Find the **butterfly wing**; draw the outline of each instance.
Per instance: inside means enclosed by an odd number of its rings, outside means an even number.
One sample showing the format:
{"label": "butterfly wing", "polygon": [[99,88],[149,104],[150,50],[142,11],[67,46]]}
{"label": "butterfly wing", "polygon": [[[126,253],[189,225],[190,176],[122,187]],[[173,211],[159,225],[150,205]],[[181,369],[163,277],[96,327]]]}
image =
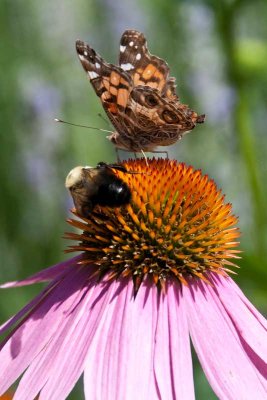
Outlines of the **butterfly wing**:
{"label": "butterfly wing", "polygon": [[198,121],[199,117],[195,111],[191,110],[188,106],[181,103],[175,104],[164,97],[155,89],[145,86],[138,86],[133,88],[130,97],[130,107],[133,113],[138,114],[138,121],[135,121],[135,125],[136,137],[145,136],[151,143],[150,147],[159,145],[164,146],[168,146],[178,140],[186,133],[193,129]]}
{"label": "butterfly wing", "polygon": [[142,33],[135,30],[126,30],[121,37],[120,46],[119,64],[121,68],[129,73],[133,79],[134,86],[148,86],[157,90],[164,96],[178,100],[175,90],[175,78],[169,77],[169,66],[164,60],[151,54],[148,50],[146,39]]}
{"label": "butterfly wing", "polygon": [[165,146],[173,143],[181,138],[183,134],[193,129],[196,123],[203,122],[204,117],[198,115],[186,105],[180,103],[175,91],[175,79],[169,77],[169,67],[165,61],[149,53],[144,35],[138,31],[128,30],[122,35],[120,47],[120,67],[108,63],[103,59],[88,45],[80,40],[76,42],[77,53],[90,81],[116,131],[108,137],[116,147],[130,151],[152,151],[159,145]]}
{"label": "butterfly wing", "polygon": [[76,40],[76,47],[77,53],[83,67],[86,72],[91,83],[97,95],[101,100],[103,106],[107,114],[117,131],[119,132],[123,129],[121,125],[121,116],[125,111],[129,97],[130,89],[133,85],[131,76],[129,75],[119,67],[108,63],[87,44],[84,41]]}

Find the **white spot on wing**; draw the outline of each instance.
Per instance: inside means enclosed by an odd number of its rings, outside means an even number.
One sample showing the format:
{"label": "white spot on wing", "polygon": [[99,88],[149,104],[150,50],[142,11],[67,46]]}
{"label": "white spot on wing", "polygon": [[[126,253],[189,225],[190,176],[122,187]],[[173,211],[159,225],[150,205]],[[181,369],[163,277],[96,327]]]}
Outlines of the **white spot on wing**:
{"label": "white spot on wing", "polygon": [[136,60],[140,60],[141,58],[141,54],[139,52],[136,56]]}
{"label": "white spot on wing", "polygon": [[90,79],[95,79],[96,78],[100,76],[95,72],[93,71],[88,71],[88,76],[89,74]]}
{"label": "white spot on wing", "polygon": [[84,56],[87,56],[88,54],[88,52],[86,51],[84,51]]}
{"label": "white spot on wing", "polygon": [[127,63],[125,64],[121,64],[121,68],[125,71],[127,71],[133,69],[134,67],[131,63]]}
{"label": "white spot on wing", "polygon": [[134,44],[134,42],[132,40],[130,43],[129,41],[129,45],[131,48]]}
{"label": "white spot on wing", "polygon": [[97,61],[95,64],[95,66],[98,70],[101,66]]}
{"label": "white spot on wing", "polygon": [[124,52],[126,48],[126,46],[122,46],[121,44],[120,48],[120,52],[123,53],[124,53]]}

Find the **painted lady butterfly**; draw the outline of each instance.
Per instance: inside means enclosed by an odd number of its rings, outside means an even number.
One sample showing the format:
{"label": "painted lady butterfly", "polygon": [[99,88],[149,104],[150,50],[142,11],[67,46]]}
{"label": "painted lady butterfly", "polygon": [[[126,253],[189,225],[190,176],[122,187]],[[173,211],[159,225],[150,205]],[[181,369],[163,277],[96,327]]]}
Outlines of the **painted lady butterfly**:
{"label": "painted lady butterfly", "polygon": [[80,40],[76,42],[77,53],[95,91],[100,98],[104,108],[116,131],[107,137],[117,148],[133,152],[154,151],[157,146],[167,146],[176,142],[186,133],[194,128],[196,124],[204,122],[205,115],[198,115],[186,105],[181,103],[176,93],[175,78],[169,76],[169,67],[165,61],[149,53],[146,40],[143,34],[134,30],[126,30],[121,37],[120,46],[119,66],[107,63],[88,45]]}

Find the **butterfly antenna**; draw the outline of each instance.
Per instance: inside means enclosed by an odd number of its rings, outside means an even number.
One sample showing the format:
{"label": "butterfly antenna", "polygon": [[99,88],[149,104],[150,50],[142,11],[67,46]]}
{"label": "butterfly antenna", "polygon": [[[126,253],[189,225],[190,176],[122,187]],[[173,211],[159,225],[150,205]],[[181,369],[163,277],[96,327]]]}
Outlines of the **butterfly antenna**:
{"label": "butterfly antenna", "polygon": [[57,123],[58,122],[66,124],[73,126],[84,128],[98,130],[103,132],[112,133],[114,132],[112,131],[100,128],[84,125],[78,124],[76,124],[69,122],[56,118],[54,119]]}

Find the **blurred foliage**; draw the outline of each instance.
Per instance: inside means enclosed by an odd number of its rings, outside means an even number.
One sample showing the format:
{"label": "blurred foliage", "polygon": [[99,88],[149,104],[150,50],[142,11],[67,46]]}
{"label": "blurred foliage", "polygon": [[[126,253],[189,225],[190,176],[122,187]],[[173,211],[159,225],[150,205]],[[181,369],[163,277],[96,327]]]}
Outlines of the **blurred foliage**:
{"label": "blurred foliage", "polygon": [[[44,2],[11,0],[1,0],[0,5],[1,58],[0,85],[1,144],[0,148],[1,164],[0,172],[1,188],[1,221],[0,243],[2,264],[0,273],[2,281],[18,279],[64,259],[63,250],[66,244],[61,238],[65,230],[70,230],[65,222],[71,202],[64,187],[65,176],[72,167],[81,164],[94,165],[101,160],[110,162],[115,160],[115,151],[102,133],[55,123],[53,119],[57,117],[78,123],[110,129],[97,115],[103,112],[98,99],[90,86],[75,54],[74,43],[77,37],[87,41],[109,61],[116,62],[120,35],[127,28],[139,29],[145,33],[152,53],[157,54],[168,61],[173,75],[177,77],[179,92],[182,100],[200,113],[206,113],[207,121],[169,150],[169,156],[193,165],[214,178],[232,204],[235,212],[240,218],[242,259],[240,263],[241,268],[236,279],[244,292],[262,312],[266,312],[266,266],[267,218],[266,204],[267,192],[266,180],[267,72],[267,2],[259,0],[253,2],[238,0],[206,0],[200,1],[156,0],[113,2],[106,0],[49,1]],[[1,321],[15,312],[40,289],[36,287],[4,291],[0,295]],[[200,371],[196,366],[196,390],[198,399],[214,398]],[[82,397],[79,387],[72,398]]]}

